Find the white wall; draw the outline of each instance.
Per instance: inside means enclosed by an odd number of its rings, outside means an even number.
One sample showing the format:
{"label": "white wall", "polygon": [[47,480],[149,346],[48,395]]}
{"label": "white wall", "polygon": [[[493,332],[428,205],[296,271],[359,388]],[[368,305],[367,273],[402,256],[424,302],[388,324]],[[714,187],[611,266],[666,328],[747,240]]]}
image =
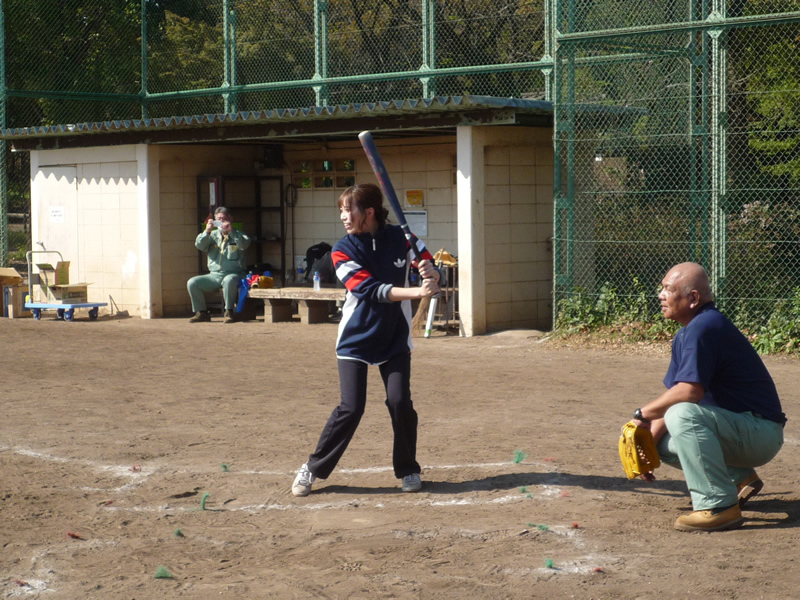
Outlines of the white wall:
{"label": "white wall", "polygon": [[[297,192],[297,200],[294,210],[295,230],[294,255],[304,255],[308,247],[320,242],[332,244],[345,234],[340,221],[337,201],[347,186],[347,176],[360,183],[378,183],[358,141],[330,143],[323,147],[318,144],[290,144],[285,148],[284,158],[292,174],[292,181]],[[456,148],[454,136],[376,141],[399,200],[404,203],[407,190],[422,190],[425,205],[420,208],[409,206],[408,210],[422,210],[427,212],[427,236],[415,231],[433,254],[444,246],[451,254],[458,255],[457,230],[457,209],[455,179],[455,160]],[[327,188],[321,186],[324,177],[333,179],[333,187]],[[322,171],[323,161],[328,161],[335,169],[331,172]],[[353,161],[354,171],[341,169],[346,161]],[[287,257],[292,255],[292,241],[290,236],[287,245]],[[390,214],[389,221],[397,223],[396,219]],[[313,187],[303,188],[304,181]],[[286,260],[291,269],[293,260]],[[303,172],[304,165],[312,170]]]}
{"label": "white wall", "polygon": [[[457,138],[450,136],[378,141],[378,147],[398,196],[403,199],[407,190],[423,189],[428,217],[428,236],[421,236],[432,253],[443,247],[459,258],[460,284],[459,296],[461,316],[467,335],[512,328],[550,328],[552,319],[553,150],[551,128],[462,127]],[[284,153],[297,189],[295,254],[303,255],[309,246],[322,241],[332,244],[343,235],[335,203],[345,187],[343,175],[354,175],[358,182],[377,182],[359,144],[350,142],[325,145],[289,145]],[[355,161],[355,173],[338,170],[343,160]],[[334,188],[317,187],[322,177],[332,177]],[[322,171],[323,159],[333,164],[333,172]],[[303,179],[315,187],[302,189]],[[310,172],[302,172],[303,166],[311,168]]]}
{"label": "white wall", "polygon": [[[37,242],[42,241],[48,250],[59,250],[70,263],[70,282],[89,282],[88,299],[92,302],[113,302],[121,309],[141,314],[140,277],[142,267],[139,236],[143,217],[138,190],[139,184],[136,146],[115,147],[31,152],[33,241],[35,251]],[[74,229],[67,240],[60,231],[63,227],[47,208],[54,206],[63,209],[66,222]],[[65,169],[73,171],[74,177],[63,177]]]}
{"label": "white wall", "polygon": [[[158,182],[157,189],[159,206],[160,260],[161,273],[160,282],[164,316],[182,316],[191,314],[191,305],[186,286],[189,278],[198,274],[198,253],[193,241],[203,228],[198,213],[197,185],[199,175],[215,176],[254,175],[253,165],[258,155],[258,147],[248,145],[228,146],[162,145],[150,147],[151,162],[154,166],[149,179]],[[248,264],[253,255],[248,256]]]}
{"label": "white wall", "polygon": [[[377,182],[358,141],[321,144],[286,144],[283,168],[257,170],[261,151],[258,145],[223,146],[145,145],[31,152],[34,242],[44,241],[48,249],[61,250],[71,262],[71,280],[90,282],[89,301],[110,301],[119,309],[141,317],[186,316],[192,311],[185,282],[198,272],[198,254],[193,243],[201,228],[198,212],[198,176],[277,175],[295,186],[294,239],[287,219],[286,269],[292,271],[293,255],[305,255],[307,247],[322,241],[332,244],[343,235],[336,200],[351,180]],[[461,317],[468,335],[501,329],[528,327],[551,327],[553,176],[552,130],[539,128],[459,127],[458,135],[378,141],[378,146],[400,199],[405,199],[407,190],[421,190],[425,205],[411,208],[427,211],[427,236],[417,232],[433,253],[443,247],[459,258]],[[63,209],[64,223],[52,223],[51,206]],[[324,177],[331,177],[332,187],[326,187]],[[324,171],[326,160],[334,171]]]}
{"label": "white wall", "polygon": [[[34,242],[43,241],[48,250],[59,250],[71,264],[70,281],[89,282],[89,302],[107,302],[116,309],[144,318],[185,315],[191,310],[185,281],[198,272],[198,254],[193,243],[201,228],[198,218],[197,175],[251,175],[258,148],[251,146],[130,146],[41,151],[31,152],[33,223]],[[66,223],[51,223],[51,205],[64,212]]]}
{"label": "white wall", "polygon": [[459,217],[459,233],[462,251],[459,259],[461,272],[460,308],[462,322],[467,335],[514,328],[550,329],[552,318],[552,255],[551,240],[553,224],[553,167],[552,130],[543,128],[463,127],[458,129],[459,145]]}

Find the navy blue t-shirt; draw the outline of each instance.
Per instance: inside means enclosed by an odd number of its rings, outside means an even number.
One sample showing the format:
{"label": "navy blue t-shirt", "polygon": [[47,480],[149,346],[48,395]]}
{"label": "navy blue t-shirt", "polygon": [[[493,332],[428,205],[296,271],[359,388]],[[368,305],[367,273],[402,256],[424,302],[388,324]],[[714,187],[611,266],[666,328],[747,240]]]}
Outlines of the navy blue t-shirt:
{"label": "navy blue t-shirt", "polygon": [[713,302],[704,305],[692,320],[678,331],[673,341],[671,362],[664,380],[665,387],[670,388],[680,382],[701,384],[705,389],[705,394],[700,404],[714,405],[738,413],[749,411],[783,425],[786,421],[774,383],[761,358],[746,338],[729,319],[717,310]]}

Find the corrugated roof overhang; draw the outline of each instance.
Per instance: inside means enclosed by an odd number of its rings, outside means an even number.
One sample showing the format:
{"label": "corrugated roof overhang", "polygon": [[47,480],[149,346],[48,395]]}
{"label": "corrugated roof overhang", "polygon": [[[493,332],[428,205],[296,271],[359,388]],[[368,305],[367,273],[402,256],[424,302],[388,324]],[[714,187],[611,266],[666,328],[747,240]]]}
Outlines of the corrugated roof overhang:
{"label": "corrugated roof overhang", "polygon": [[429,133],[441,135],[444,130],[473,125],[499,125],[552,126],[553,104],[548,101],[466,95],[462,96],[441,96],[428,99],[396,100],[372,103],[357,103],[319,107],[239,112],[235,113],[124,120],[5,129],[1,133],[0,138],[12,142],[14,149],[23,151],[78,147],[135,144],[277,142],[303,138],[334,139],[338,138],[351,139],[360,131],[371,130],[376,137]]}

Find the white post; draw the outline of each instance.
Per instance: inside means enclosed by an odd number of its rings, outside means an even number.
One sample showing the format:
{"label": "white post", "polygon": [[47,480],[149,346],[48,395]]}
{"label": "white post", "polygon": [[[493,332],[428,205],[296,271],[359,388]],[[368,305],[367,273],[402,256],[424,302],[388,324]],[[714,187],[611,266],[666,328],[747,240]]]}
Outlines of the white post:
{"label": "white post", "polygon": [[459,283],[459,311],[464,334],[468,336],[484,334],[486,330],[486,281],[484,209],[484,137],[479,127],[461,126],[457,128],[457,191]]}
{"label": "white post", "polygon": [[138,174],[137,189],[139,201],[139,252],[140,274],[140,303],[141,317],[146,319],[161,317],[163,312],[161,277],[161,248],[159,179],[158,174],[159,154],[158,147],[140,143],[136,148],[137,166]]}

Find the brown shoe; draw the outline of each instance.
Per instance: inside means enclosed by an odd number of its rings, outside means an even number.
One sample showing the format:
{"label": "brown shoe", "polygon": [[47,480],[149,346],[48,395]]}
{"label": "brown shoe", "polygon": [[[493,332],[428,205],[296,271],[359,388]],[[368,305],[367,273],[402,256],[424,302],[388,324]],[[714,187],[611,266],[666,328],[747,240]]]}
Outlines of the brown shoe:
{"label": "brown shoe", "polygon": [[740,506],[737,504],[723,510],[710,510],[696,511],[679,517],[676,521],[674,527],[676,530],[689,532],[700,531],[705,531],[709,532],[735,529],[741,526],[743,522]]}
{"label": "brown shoe", "polygon": [[763,482],[755,472],[750,476],[738,484],[738,499],[739,507],[743,508],[749,499],[756,495],[762,490],[764,485]]}
{"label": "brown shoe", "polygon": [[189,319],[189,323],[207,322],[211,321],[210,313],[207,311],[197,311],[194,316]]}
{"label": "brown shoe", "polygon": [[236,320],[234,312],[229,310],[225,310],[224,313],[223,322],[226,323],[232,323]]}

